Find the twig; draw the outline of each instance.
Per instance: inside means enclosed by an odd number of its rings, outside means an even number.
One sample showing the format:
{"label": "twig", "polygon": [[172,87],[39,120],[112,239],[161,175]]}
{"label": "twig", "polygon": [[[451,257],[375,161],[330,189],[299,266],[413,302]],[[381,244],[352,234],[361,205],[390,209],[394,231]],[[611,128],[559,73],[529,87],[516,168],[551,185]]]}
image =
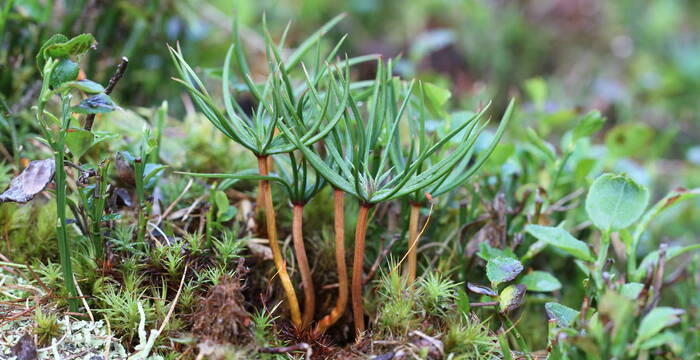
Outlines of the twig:
{"label": "twig", "polygon": [[492,301],[494,302],[482,302],[470,303],[470,307],[480,307],[495,306],[499,304],[497,301]]}
{"label": "twig", "polygon": [[261,353],[282,354],[292,352],[296,352],[305,351],[305,360],[310,360],[313,353],[312,348],[309,344],[303,342],[294,345],[283,347],[264,347],[257,350]]}
{"label": "twig", "polygon": [[[121,62],[118,67],[115,73],[109,81],[108,85],[105,89],[104,93],[108,95],[111,93],[118,82],[123,76],[126,70],[128,63],[128,57],[122,57]],[[84,129],[88,131],[91,131],[94,122],[95,114],[90,114],[86,117]]]}
{"label": "twig", "polygon": [[666,243],[662,243],[660,246],[658,262],[656,273],[654,277],[653,283],[653,287],[654,293],[651,301],[648,305],[646,309],[647,312],[654,308],[658,303],[660,299],[661,293],[661,288],[663,284],[663,279],[664,275],[667,252],[668,245]]}
{"label": "twig", "polygon": [[172,304],[165,318],[164,318],[163,322],[158,330],[158,334],[162,333],[162,332],[165,328],[165,327],[169,320],[172,315],[181,293],[187,272],[188,268],[188,264],[186,264],[178,289]]}
{"label": "twig", "polygon": [[27,263],[26,268],[34,279],[46,292],[46,294],[50,295],[53,293],[38,276],[28,264]]}
{"label": "twig", "polygon": [[172,211],[174,207],[178,204],[187,193],[194,182],[193,179],[190,179],[182,191],[172,203],[168,206],[159,219],[156,223],[156,225],[160,223],[163,219],[167,218]]}
{"label": "twig", "polygon": [[76,289],[85,308],[92,323],[94,323],[95,322],[94,317],[90,308],[81,290],[77,280],[73,274],[73,280],[76,287]]}
{"label": "twig", "polygon": [[398,239],[398,236],[392,236],[390,242],[386,245],[371,267],[369,272],[367,274],[363,279],[363,285],[368,283],[375,275],[380,265],[383,260],[389,253],[391,249]]}

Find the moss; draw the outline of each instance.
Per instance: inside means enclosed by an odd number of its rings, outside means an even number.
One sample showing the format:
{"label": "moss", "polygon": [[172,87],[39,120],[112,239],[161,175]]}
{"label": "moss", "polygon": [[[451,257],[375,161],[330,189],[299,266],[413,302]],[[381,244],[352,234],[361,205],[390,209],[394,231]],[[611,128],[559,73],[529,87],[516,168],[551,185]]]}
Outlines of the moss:
{"label": "moss", "polygon": [[0,205],[0,224],[2,224],[2,237],[10,247],[8,254],[15,262],[24,263],[32,259],[57,259],[56,245],[55,226],[57,220],[55,200],[43,201],[35,200],[26,204],[13,204],[7,203]]}

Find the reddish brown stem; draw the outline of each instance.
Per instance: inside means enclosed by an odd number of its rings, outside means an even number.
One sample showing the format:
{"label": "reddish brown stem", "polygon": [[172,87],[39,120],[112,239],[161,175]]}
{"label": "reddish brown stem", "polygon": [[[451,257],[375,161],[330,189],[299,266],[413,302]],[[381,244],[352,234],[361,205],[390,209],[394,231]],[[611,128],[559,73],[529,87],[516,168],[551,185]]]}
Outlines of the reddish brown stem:
{"label": "reddish brown stem", "polygon": [[[293,324],[298,327],[302,327],[302,322],[299,305],[295,291],[286,269],[286,265],[279,246],[277,236],[276,223],[274,207],[272,201],[272,195],[269,180],[262,180],[259,182],[260,192],[262,195],[262,202],[265,213],[266,222],[269,244],[277,271],[288,301]],[[258,157],[258,165],[260,174],[264,176],[268,176],[268,156]]]}
{"label": "reddish brown stem", "polygon": [[359,209],[356,227],[355,238],[355,244],[353,262],[352,287],[351,285],[353,317],[357,336],[361,336],[365,329],[364,322],[364,315],[362,303],[362,283],[363,263],[365,247],[365,242],[368,214],[371,206],[365,204],[361,204]]}
{"label": "reddish brown stem", "polygon": [[[109,81],[108,85],[104,92],[105,94],[110,95],[116,85],[123,76],[125,72],[128,65],[128,57],[122,57],[119,65],[115,73]],[[84,129],[88,131],[91,131],[94,122],[95,114],[89,114],[86,118],[85,122]]]}
{"label": "reddish brown stem", "polygon": [[330,313],[320,320],[316,329],[316,333],[322,333],[338,321],[344,312],[347,306],[348,296],[348,286],[347,271],[345,255],[344,213],[344,191],[335,188],[334,208],[335,220],[335,244],[336,250],[335,252],[339,286],[337,302],[335,306]]}
{"label": "reddish brown stem", "polygon": [[420,211],[420,205],[415,203],[411,203],[409,223],[408,253],[407,256],[407,276],[409,285],[415,281],[417,270],[417,255],[418,233],[418,227]]}
{"label": "reddish brown stem", "polygon": [[293,209],[293,241],[296,256],[299,266],[304,294],[304,311],[302,315],[302,326],[305,328],[313,321],[315,308],[315,293],[310,269],[305,249],[303,237],[303,205],[299,204],[294,204]]}

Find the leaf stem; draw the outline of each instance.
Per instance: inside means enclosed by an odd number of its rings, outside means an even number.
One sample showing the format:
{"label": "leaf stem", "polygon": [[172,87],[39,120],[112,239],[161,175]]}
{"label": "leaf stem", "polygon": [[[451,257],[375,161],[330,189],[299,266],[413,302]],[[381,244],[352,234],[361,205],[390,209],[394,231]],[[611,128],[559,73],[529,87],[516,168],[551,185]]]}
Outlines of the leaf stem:
{"label": "leaf stem", "polygon": [[[278,243],[274,208],[269,180],[259,180],[259,190],[262,195],[262,203],[265,214],[269,245],[271,249],[275,265],[289,304],[292,321],[295,326],[302,327],[302,320],[299,305],[295,291],[288,274],[284,260]],[[264,176],[268,176],[268,155],[258,157],[258,163],[259,173]]]}
{"label": "leaf stem", "polygon": [[71,312],[78,312],[78,294],[73,280],[74,276],[72,268],[70,242],[67,231],[67,222],[66,209],[67,197],[66,174],[63,164],[65,153],[65,136],[69,121],[70,113],[69,108],[70,100],[64,97],[62,100],[63,111],[62,126],[58,133],[58,137],[54,151],[56,196],[57,214],[59,221],[57,228],[60,261],[63,273],[64,281],[65,286],[70,296],[68,302]]}
{"label": "leaf stem", "polygon": [[602,234],[600,241],[600,247],[598,252],[598,256],[596,261],[595,278],[596,285],[598,290],[600,291],[603,289],[604,285],[602,274],[604,265],[607,258],[611,235],[609,230],[605,230]]}

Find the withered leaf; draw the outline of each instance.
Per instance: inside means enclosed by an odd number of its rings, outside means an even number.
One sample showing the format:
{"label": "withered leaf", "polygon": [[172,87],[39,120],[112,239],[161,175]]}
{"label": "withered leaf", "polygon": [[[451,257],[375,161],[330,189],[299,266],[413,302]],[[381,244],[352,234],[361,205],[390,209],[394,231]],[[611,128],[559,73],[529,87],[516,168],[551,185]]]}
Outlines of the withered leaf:
{"label": "withered leaf", "polygon": [[485,295],[493,297],[497,296],[497,293],[492,289],[486,286],[470,283],[468,283],[467,286],[470,291],[478,294]]}
{"label": "withered leaf", "polygon": [[9,188],[0,195],[0,202],[12,202],[25,203],[33,198],[35,195],[44,190],[53,178],[55,171],[55,164],[54,159],[39,160],[31,161],[26,169],[18,176],[12,180]]}

